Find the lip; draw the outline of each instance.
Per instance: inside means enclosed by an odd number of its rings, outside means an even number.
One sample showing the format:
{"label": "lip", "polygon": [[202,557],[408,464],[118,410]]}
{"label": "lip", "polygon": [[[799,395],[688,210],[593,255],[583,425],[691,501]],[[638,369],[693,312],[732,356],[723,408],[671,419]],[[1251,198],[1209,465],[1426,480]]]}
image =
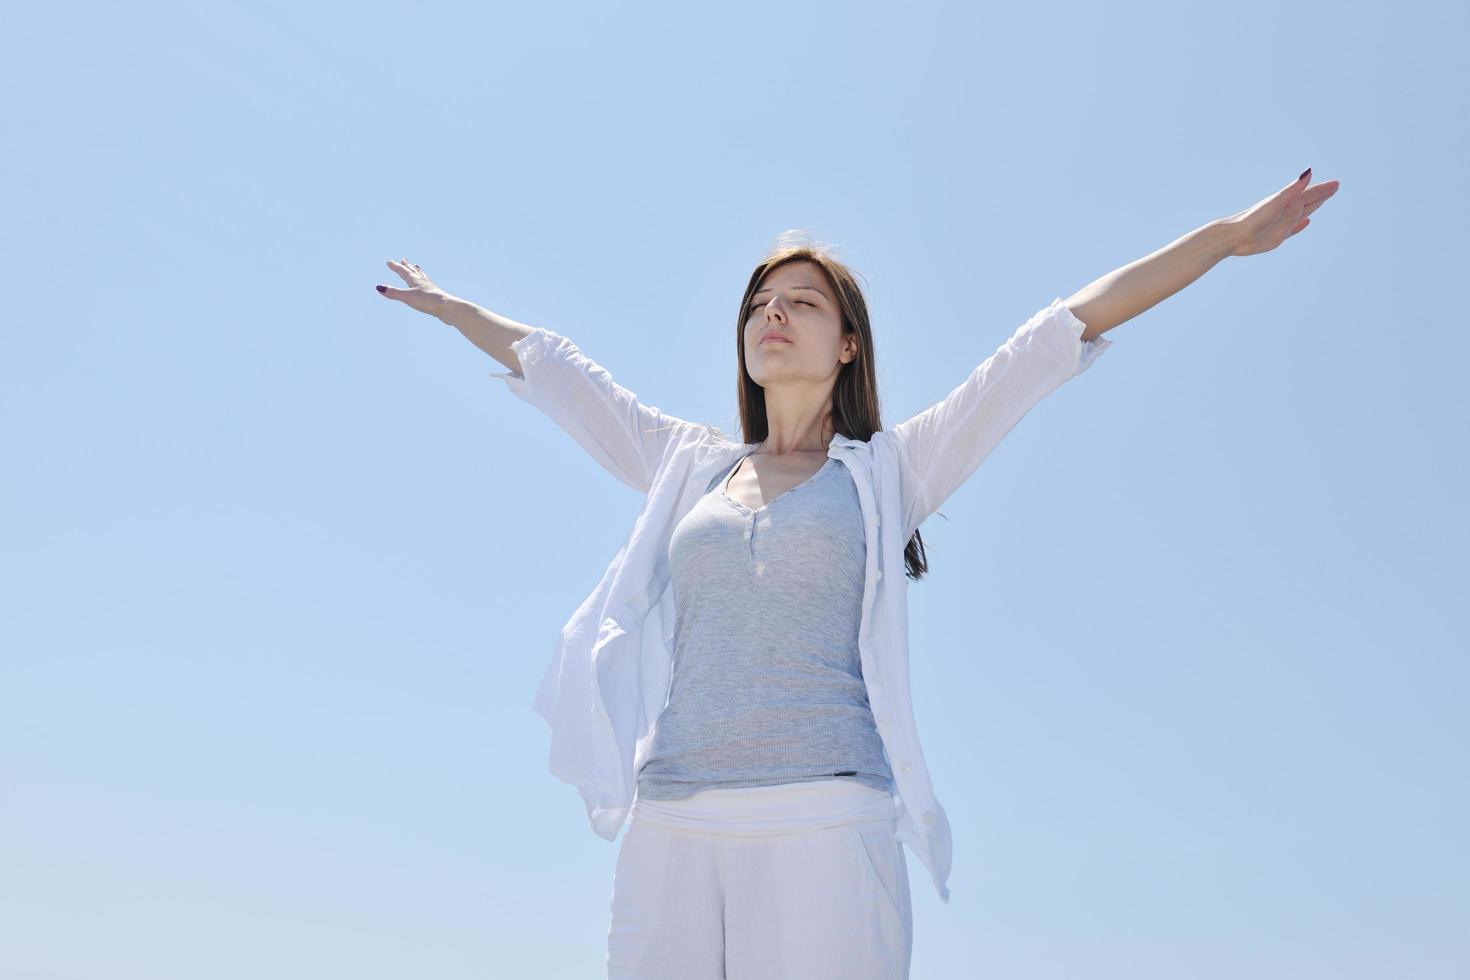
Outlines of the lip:
{"label": "lip", "polygon": [[784,343],[792,343],[790,339],[776,332],[768,332],[761,337],[760,342],[762,345],[769,341]]}

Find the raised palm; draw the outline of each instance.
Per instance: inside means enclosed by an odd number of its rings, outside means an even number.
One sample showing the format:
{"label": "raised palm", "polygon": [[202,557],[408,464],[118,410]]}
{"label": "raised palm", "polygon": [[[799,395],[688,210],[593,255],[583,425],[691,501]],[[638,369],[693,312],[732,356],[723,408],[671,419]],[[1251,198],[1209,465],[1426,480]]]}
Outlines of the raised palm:
{"label": "raised palm", "polygon": [[1311,173],[1310,168],[1295,181],[1254,205],[1223,220],[1233,231],[1234,246],[1230,254],[1238,256],[1258,254],[1275,248],[1288,238],[1310,225],[1309,215],[1337,191],[1340,181],[1332,180],[1308,187]]}

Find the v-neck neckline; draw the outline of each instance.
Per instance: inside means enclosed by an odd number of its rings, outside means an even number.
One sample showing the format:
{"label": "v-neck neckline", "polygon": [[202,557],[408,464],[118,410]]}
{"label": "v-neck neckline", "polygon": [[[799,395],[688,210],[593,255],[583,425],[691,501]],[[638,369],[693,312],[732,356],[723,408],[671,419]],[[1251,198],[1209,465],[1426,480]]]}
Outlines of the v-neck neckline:
{"label": "v-neck neckline", "polygon": [[753,508],[733,498],[728,492],[728,483],[738,470],[745,459],[754,454],[753,452],[741,456],[730,470],[720,479],[719,494],[730,503],[749,515],[755,515],[767,510],[788,495],[813,483],[835,461],[835,457],[829,455],[818,469],[807,478],[757,508]]}

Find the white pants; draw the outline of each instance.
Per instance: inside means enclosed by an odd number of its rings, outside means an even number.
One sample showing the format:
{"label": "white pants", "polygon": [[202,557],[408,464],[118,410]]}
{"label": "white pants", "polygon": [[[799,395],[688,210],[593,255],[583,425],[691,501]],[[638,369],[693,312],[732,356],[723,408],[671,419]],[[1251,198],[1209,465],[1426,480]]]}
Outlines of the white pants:
{"label": "white pants", "polygon": [[682,800],[635,800],[618,857],[612,894],[607,963],[609,980],[906,980],[912,948],[912,916],[907,866],[901,843],[895,838],[896,803],[890,794],[841,777],[769,786],[706,789]]}

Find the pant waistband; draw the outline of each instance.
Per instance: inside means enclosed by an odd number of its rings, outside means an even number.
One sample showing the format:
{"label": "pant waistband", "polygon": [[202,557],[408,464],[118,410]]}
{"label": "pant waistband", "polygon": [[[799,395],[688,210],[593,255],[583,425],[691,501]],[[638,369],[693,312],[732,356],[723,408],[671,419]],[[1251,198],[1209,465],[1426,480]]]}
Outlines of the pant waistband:
{"label": "pant waistband", "polygon": [[897,806],[891,794],[854,780],[840,778],[751,787],[707,788],[685,799],[664,800],[635,798],[631,818],[673,829],[725,835],[756,837],[798,833],[851,824],[897,821]]}

